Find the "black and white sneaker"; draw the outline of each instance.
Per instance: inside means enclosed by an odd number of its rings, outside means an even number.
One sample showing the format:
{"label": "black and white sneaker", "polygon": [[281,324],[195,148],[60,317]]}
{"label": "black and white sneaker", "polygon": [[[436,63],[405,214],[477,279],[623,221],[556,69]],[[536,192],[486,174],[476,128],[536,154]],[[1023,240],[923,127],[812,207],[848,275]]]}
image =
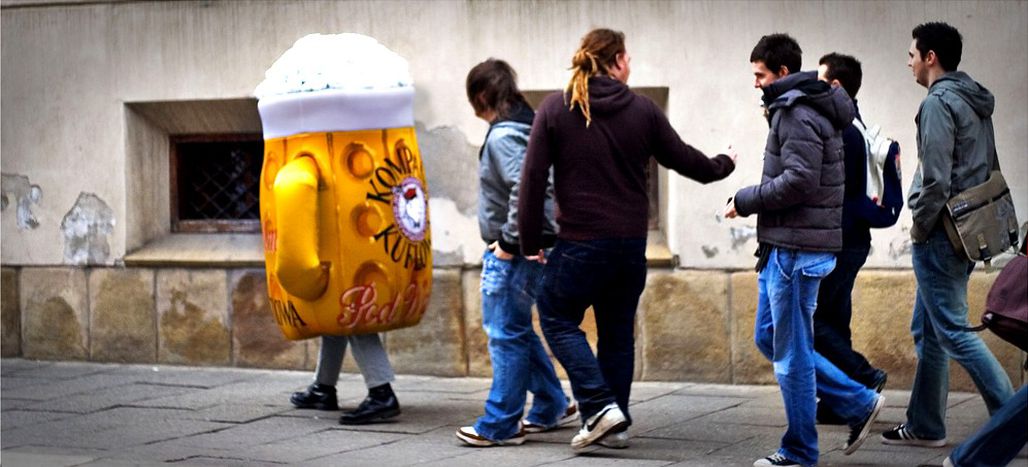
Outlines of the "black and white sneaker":
{"label": "black and white sneaker", "polygon": [[616,432],[623,431],[627,428],[628,422],[625,416],[616,403],[610,403],[594,415],[586,420],[584,425],[571,441],[571,447],[576,450],[582,449],[602,439],[608,435]]}
{"label": "black and white sneaker", "polygon": [[924,439],[917,436],[908,429],[905,424],[901,424],[881,434],[881,439],[884,444],[897,445],[902,445],[928,447],[942,447],[946,445],[946,439]]}
{"label": "black and white sneaker", "polygon": [[865,419],[855,425],[851,425],[851,429],[849,437],[847,441],[843,446],[844,454],[849,455],[856,451],[863,442],[868,434],[872,425],[879,414],[885,402],[884,396],[878,394],[871,410]]}
{"label": "black and white sneaker", "polygon": [[613,433],[597,441],[596,444],[611,449],[624,449],[628,448],[630,443],[627,430],[616,433]]}
{"label": "black and white sneaker", "polygon": [[758,460],[753,463],[753,467],[778,466],[800,466],[801,464],[788,459],[779,453],[775,453],[770,456]]}

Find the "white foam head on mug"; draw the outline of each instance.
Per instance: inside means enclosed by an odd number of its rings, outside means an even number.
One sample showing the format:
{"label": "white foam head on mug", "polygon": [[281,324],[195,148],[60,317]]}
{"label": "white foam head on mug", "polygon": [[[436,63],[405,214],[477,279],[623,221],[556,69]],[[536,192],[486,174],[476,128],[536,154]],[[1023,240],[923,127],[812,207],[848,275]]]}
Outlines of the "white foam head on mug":
{"label": "white foam head on mug", "polygon": [[310,34],[300,39],[266,71],[264,81],[255,88],[254,95],[258,98],[265,139],[311,132],[345,131],[380,128],[396,128],[413,126],[413,85],[407,61],[371,37],[352,33],[337,34]]}

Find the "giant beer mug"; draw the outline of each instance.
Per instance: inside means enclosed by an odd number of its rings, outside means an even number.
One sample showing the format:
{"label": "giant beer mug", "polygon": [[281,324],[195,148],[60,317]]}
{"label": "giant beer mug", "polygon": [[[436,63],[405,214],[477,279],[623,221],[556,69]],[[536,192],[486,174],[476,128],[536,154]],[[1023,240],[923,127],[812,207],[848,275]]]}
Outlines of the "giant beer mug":
{"label": "giant beer mug", "polygon": [[[406,75],[406,62],[388,69],[399,57],[367,36],[346,34],[337,36],[311,35],[300,40],[268,70],[266,81],[257,90],[265,144],[260,190],[260,207],[265,253],[268,290],[275,318],[287,338],[299,339],[322,335],[363,334],[416,325],[427,308],[432,282],[431,244],[425,174],[413,127],[413,89],[408,76],[397,79],[395,69]],[[290,54],[312,39],[321,39],[311,54]],[[298,87],[294,81],[297,73],[309,73]],[[340,60],[326,68],[325,60]]]}

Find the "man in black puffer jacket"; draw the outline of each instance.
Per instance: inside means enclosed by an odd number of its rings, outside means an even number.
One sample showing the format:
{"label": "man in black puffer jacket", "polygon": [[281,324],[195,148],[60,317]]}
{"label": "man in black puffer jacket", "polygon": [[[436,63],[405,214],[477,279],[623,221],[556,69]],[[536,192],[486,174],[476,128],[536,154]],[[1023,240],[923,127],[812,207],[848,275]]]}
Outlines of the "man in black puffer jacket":
{"label": "man in black puffer jacket", "polygon": [[818,457],[815,411],[817,395],[850,424],[851,434],[842,449],[849,455],[860,445],[885,401],[881,396],[854,381],[813,350],[812,320],[820,280],[835,268],[834,252],[842,248],[841,218],[844,192],[844,178],[842,130],[851,124],[855,115],[851,100],[845,91],[817,80],[815,72],[791,72],[801,68],[801,51],[796,41],[786,34],[774,34],[762,37],[750,55],[756,87],[762,89],[770,130],[766,143],[761,184],[741,189],[725,209],[726,218],[758,214],[759,294],[754,334],[757,347],[771,362],[783,396],[788,426],[778,451],[753,463],[757,466],[816,465]]}

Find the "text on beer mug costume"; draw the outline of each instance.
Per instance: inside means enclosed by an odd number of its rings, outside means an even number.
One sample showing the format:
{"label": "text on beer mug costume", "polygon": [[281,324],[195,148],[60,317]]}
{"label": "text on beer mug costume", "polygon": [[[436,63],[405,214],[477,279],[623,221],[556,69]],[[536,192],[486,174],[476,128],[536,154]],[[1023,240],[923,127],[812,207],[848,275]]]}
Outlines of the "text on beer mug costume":
{"label": "text on beer mug costume", "polygon": [[347,335],[377,332],[418,324],[427,307],[432,285],[432,269],[427,186],[413,121],[413,88],[406,60],[369,37],[357,34],[309,35],[300,39],[267,70],[265,80],[255,89],[266,142],[260,188],[260,204],[269,296],[275,317],[287,339],[299,339],[321,335]]}

